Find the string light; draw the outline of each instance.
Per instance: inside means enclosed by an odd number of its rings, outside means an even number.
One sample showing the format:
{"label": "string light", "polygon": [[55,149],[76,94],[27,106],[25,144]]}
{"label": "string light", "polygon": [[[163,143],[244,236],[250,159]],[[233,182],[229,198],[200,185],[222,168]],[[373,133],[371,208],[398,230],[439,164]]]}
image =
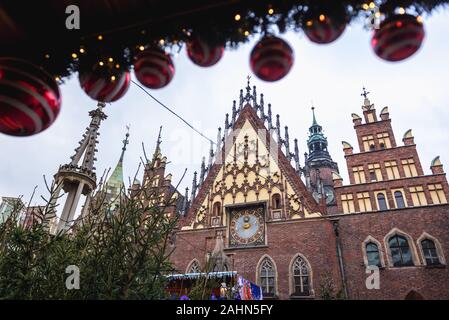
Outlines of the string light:
{"label": "string light", "polygon": [[240,21],[241,17],[240,14],[236,14],[234,17],[235,22],[236,21]]}
{"label": "string light", "polygon": [[142,51],[146,48],[142,45],[140,45],[139,48],[140,51]]}
{"label": "string light", "polygon": [[417,20],[419,23],[423,23],[423,17],[422,16],[418,16],[417,19]]}
{"label": "string light", "polygon": [[159,42],[160,45],[164,45],[165,44],[165,40],[164,39],[160,39]]}
{"label": "string light", "polygon": [[405,9],[402,7],[400,7],[398,11],[400,15],[401,13],[401,15],[405,14]]}
{"label": "string light", "polygon": [[113,62],[113,58],[111,56],[108,60],[109,62]]}
{"label": "string light", "polygon": [[47,59],[51,58],[50,57],[50,55],[48,53],[43,56]]}
{"label": "string light", "polygon": [[79,51],[81,53],[85,53],[85,49],[84,48],[80,48]]}
{"label": "string light", "polygon": [[121,67],[119,66],[121,65],[117,64],[114,66],[118,69]]}
{"label": "string light", "polygon": [[56,76],[55,79],[56,81],[60,81],[62,79],[58,76]]}
{"label": "string light", "polygon": [[72,55],[71,55],[73,59],[76,59],[78,57],[76,53],[72,53]]}
{"label": "string light", "polygon": [[104,64],[103,60],[102,62],[101,60],[99,63],[100,66],[103,66]]}
{"label": "string light", "polygon": [[313,21],[311,20],[310,20],[306,22],[306,25],[309,27],[313,25]]}
{"label": "string light", "polygon": [[250,32],[249,34],[249,31],[245,31],[244,34],[245,36],[249,36]]}
{"label": "string light", "polygon": [[362,7],[364,10],[368,10],[369,9],[369,5],[365,3],[365,4],[362,5]]}
{"label": "string light", "polygon": [[273,8],[269,8],[268,13],[270,15],[272,15],[274,13],[274,9]]}
{"label": "string light", "polygon": [[102,35],[98,35],[97,39],[100,41],[103,40],[103,36]]}
{"label": "string light", "polygon": [[372,1],[369,5],[370,8],[373,9],[376,7],[375,3],[373,2]]}
{"label": "string light", "polygon": [[116,78],[113,74],[111,77],[111,81],[115,81],[116,79]]}
{"label": "string light", "polygon": [[322,23],[324,21],[326,17],[324,16],[326,15],[321,14],[319,17],[319,19]]}

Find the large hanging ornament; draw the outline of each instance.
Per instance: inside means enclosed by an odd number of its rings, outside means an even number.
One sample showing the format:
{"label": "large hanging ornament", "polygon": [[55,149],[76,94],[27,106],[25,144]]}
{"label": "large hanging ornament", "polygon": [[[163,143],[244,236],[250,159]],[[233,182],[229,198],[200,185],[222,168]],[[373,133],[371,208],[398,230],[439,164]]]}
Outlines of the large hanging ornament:
{"label": "large hanging ornament", "polygon": [[46,72],[30,63],[20,59],[12,58],[0,58],[0,132],[14,136],[28,136],[39,133],[49,127],[55,120],[59,113],[61,105],[61,98],[59,88],[54,78]]}
{"label": "large hanging ornament", "polygon": [[135,58],[134,67],[135,74],[140,83],[146,87],[152,89],[158,89],[166,86],[173,78],[175,70],[173,62],[169,54],[157,47],[147,49],[138,54]]}
{"label": "large hanging ornament", "polygon": [[293,51],[287,42],[277,37],[271,36],[264,36],[256,45],[251,52],[250,57],[250,67],[254,74],[259,78],[265,81],[276,81],[288,74],[293,64],[294,58]]}
{"label": "large hanging ornament", "polygon": [[333,18],[330,16],[322,13],[320,14],[314,14],[307,18],[305,22],[304,31],[309,40],[315,43],[320,44],[326,44],[330,43],[334,41],[341,36],[345,29],[346,25],[345,19],[338,18]]}
{"label": "large hanging ornament", "polygon": [[208,67],[214,65],[222,58],[224,51],[224,46],[216,46],[214,47],[209,45],[204,41],[198,38],[193,38],[186,42],[187,52],[188,56],[193,63],[202,67]]}
{"label": "large hanging ornament", "polygon": [[79,81],[82,88],[87,94],[88,96],[97,101],[106,102],[112,102],[121,98],[127,91],[130,85],[130,74],[128,71],[118,70],[114,70],[112,67],[108,70],[101,70],[104,68],[108,68],[108,65],[101,62],[90,71],[80,71],[79,76]]}
{"label": "large hanging ornament", "polygon": [[397,14],[388,18],[381,23],[379,29],[375,30],[371,43],[373,49],[377,56],[385,60],[394,62],[403,60],[413,55],[420,47],[424,38],[425,34],[424,28],[420,18],[409,14]]}

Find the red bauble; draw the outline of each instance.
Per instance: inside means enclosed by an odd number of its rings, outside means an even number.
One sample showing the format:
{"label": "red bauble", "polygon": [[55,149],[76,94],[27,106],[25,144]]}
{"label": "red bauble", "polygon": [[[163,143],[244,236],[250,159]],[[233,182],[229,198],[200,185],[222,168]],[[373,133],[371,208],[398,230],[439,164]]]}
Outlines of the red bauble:
{"label": "red bauble", "polygon": [[83,71],[79,73],[79,81],[82,88],[87,94],[88,96],[97,101],[106,102],[112,102],[121,98],[127,91],[130,85],[130,73],[126,71],[121,71],[113,72],[113,75],[107,76],[95,69],[92,71]]}
{"label": "red bauble", "polygon": [[287,75],[291,68],[294,60],[293,51],[287,42],[279,38],[272,36],[266,36],[258,42],[251,52],[250,57],[250,65],[253,72],[257,77],[265,81],[277,81]]}
{"label": "red bauble", "polygon": [[29,136],[41,132],[50,126],[55,120],[59,113],[61,105],[61,98],[59,88],[54,78],[41,69],[23,60],[14,58],[0,58],[0,132],[14,136]]}
{"label": "red bauble", "polygon": [[375,31],[371,41],[371,44],[377,56],[385,60],[394,62],[403,60],[414,54],[420,47],[425,35],[423,24],[415,16],[407,14],[400,15],[395,15],[388,18],[382,22],[378,30]]}
{"label": "red bauble", "polygon": [[142,85],[151,89],[158,89],[166,86],[172,80],[175,71],[173,62],[169,54],[168,54],[163,50],[159,48],[150,48],[143,51],[136,56],[134,66],[134,70],[136,77]]}
{"label": "red bauble", "polygon": [[197,65],[203,67],[207,67],[211,66],[215,64],[222,58],[224,51],[224,46],[220,46],[212,47],[210,46],[202,40],[198,38],[194,38],[186,42],[187,54],[191,61]]}
{"label": "red bauble", "polygon": [[304,31],[309,40],[315,43],[320,44],[326,44],[330,43],[334,41],[341,36],[344,31],[346,26],[346,22],[337,22],[333,19],[326,15],[321,14],[309,19],[307,19],[304,27]]}

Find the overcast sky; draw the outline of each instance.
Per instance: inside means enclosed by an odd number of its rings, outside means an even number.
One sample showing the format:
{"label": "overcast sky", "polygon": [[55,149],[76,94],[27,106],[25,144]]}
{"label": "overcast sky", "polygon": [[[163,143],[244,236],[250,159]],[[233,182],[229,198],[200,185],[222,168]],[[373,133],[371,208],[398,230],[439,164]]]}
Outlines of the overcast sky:
{"label": "overcast sky", "polygon": [[[363,99],[360,95],[364,84],[371,93],[370,98],[379,113],[383,106],[388,106],[397,143],[402,145],[402,135],[408,129],[412,129],[425,173],[429,173],[430,161],[439,154],[445,168],[449,168],[448,136],[449,104],[448,86],[449,82],[449,10],[425,18],[426,36],[423,46],[417,54],[404,62],[392,64],[382,61],[375,56],[369,44],[371,33],[362,29],[361,23],[354,23],[333,45],[313,45],[300,33],[289,33],[283,36],[291,45],[295,53],[295,62],[288,76],[275,83],[267,83],[252,77],[252,82],[265,97],[265,104],[272,103],[273,114],[280,114],[281,126],[288,125],[291,139],[298,138],[301,154],[305,153],[308,129],[312,120],[310,107],[313,99],[318,121],[323,127],[329,143],[329,150],[334,160],[338,162],[345,183],[349,183],[341,143],[342,139],[348,141],[359,151],[350,113],[362,114],[361,107]],[[153,152],[159,127],[163,124],[162,139],[162,151],[169,159],[168,171],[173,173],[174,183],[180,178],[185,167],[188,171],[182,187],[191,185],[193,170],[199,170],[202,155],[207,156],[209,143],[156,103],[132,84],[127,94],[120,100],[104,109],[109,118],[101,124],[96,166],[99,177],[105,168],[116,166],[119,157],[126,125],[130,124],[130,142],[125,157],[124,167],[125,181],[134,176],[142,153],[141,142],[145,143],[148,154]],[[0,134],[0,196],[13,196],[24,195],[24,200],[28,200],[35,185],[38,185],[37,194],[45,194],[43,175],[51,177],[61,164],[67,163],[90,120],[88,112],[97,106],[81,89],[76,74],[61,87],[63,101],[62,110],[57,120],[49,129],[33,137],[17,138]],[[246,86],[246,76],[251,73],[249,67],[249,53],[257,39],[235,50],[226,50],[222,60],[214,67],[201,69],[188,60],[184,48],[174,59],[176,71],[173,81],[163,89],[150,92],[215,141],[218,127],[223,127],[225,113],[231,113],[233,99],[238,100],[239,90]],[[40,200],[35,197],[33,205]]]}

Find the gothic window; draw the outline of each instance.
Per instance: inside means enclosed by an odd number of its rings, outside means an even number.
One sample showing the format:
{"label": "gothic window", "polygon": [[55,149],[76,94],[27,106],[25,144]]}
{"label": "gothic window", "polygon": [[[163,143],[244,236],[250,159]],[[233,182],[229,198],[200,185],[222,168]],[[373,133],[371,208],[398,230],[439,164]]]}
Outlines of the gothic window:
{"label": "gothic window", "polygon": [[422,252],[427,265],[437,265],[441,264],[436,247],[435,242],[429,239],[425,239],[421,241]]}
{"label": "gothic window", "polygon": [[370,199],[369,192],[363,192],[361,193],[357,193],[357,196],[359,208],[360,212],[372,211],[371,201]]}
{"label": "gothic window", "polygon": [[405,203],[403,195],[404,194],[400,191],[398,190],[394,192],[395,201],[396,205],[396,208],[403,208],[405,207]]}
{"label": "gothic window", "polygon": [[354,201],[353,194],[343,194],[342,196],[341,194],[341,199],[342,203],[343,213],[350,213],[355,212]]}
{"label": "gothic window", "polygon": [[275,209],[280,209],[281,207],[281,199],[280,194],[276,193],[274,195],[273,193],[272,200],[272,208]]}
{"label": "gothic window", "polygon": [[310,278],[308,266],[306,261],[302,257],[298,256],[295,260],[292,267],[293,267],[292,273],[293,275],[293,296],[310,296]]}
{"label": "gothic window", "polygon": [[400,176],[397,163],[396,161],[387,161],[386,160],[385,165],[387,176],[387,178],[390,180],[395,179],[399,179],[400,177]]}
{"label": "gothic window", "polygon": [[199,263],[195,258],[190,264],[188,268],[187,274],[188,273],[199,273],[201,272],[201,268]]}
{"label": "gothic window", "polygon": [[427,202],[423,188],[423,186],[413,186],[415,187],[410,187],[409,189],[413,203],[414,206],[420,206],[427,205]]}
{"label": "gothic window", "polygon": [[405,237],[399,235],[395,235],[389,239],[388,243],[391,254],[392,262],[394,267],[410,266],[414,265],[413,261],[412,254],[408,241]]}
{"label": "gothic window", "polygon": [[263,293],[264,296],[274,296],[275,294],[275,286],[276,276],[274,266],[272,261],[267,257],[266,258],[265,257],[260,265],[259,273],[260,283]]}
{"label": "gothic window", "polygon": [[381,263],[379,250],[377,244],[376,244],[372,242],[368,242],[365,247],[367,260],[367,265],[376,266],[381,267]]}
{"label": "gothic window", "polygon": [[387,202],[386,201],[385,194],[383,193],[378,193],[377,196],[378,210],[388,210]]}
{"label": "gothic window", "polygon": [[418,176],[418,175],[414,159],[412,158],[407,159],[401,160],[402,165],[403,167],[404,173],[406,177],[413,177]]}
{"label": "gothic window", "polygon": [[221,215],[221,202],[218,201],[213,204],[213,214],[214,216],[218,216]]}
{"label": "gothic window", "polygon": [[447,203],[447,201],[443,188],[441,184],[432,184],[428,186],[429,191],[432,201],[433,204],[440,204]]}

